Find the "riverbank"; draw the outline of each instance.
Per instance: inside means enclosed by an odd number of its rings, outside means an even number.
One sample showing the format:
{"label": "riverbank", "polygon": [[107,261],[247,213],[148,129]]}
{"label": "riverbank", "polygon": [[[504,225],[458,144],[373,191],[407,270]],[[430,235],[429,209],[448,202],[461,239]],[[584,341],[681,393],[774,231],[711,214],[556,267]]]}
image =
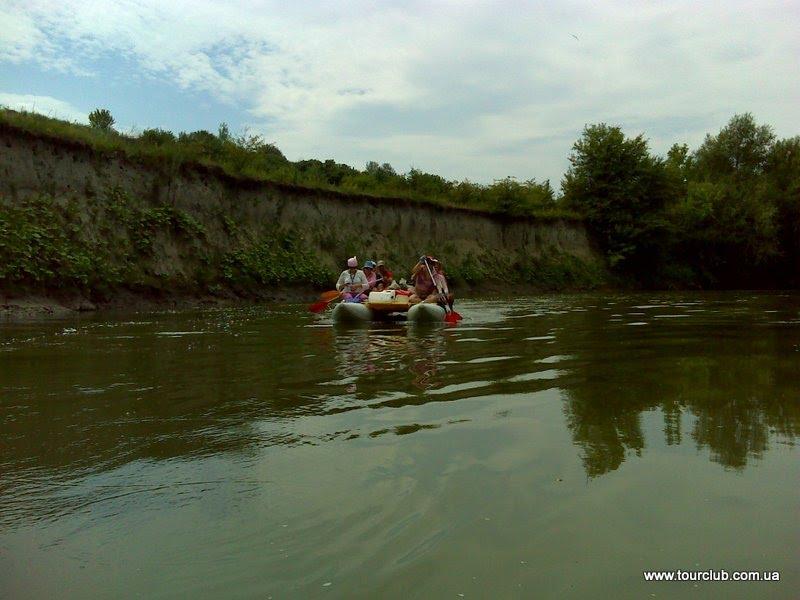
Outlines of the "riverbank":
{"label": "riverbank", "polygon": [[[45,296],[32,294],[22,295],[0,295],[0,317],[13,321],[36,320],[42,318],[64,318],[83,313],[128,311],[132,312],[198,308],[220,306],[235,306],[253,302],[252,301],[216,298],[211,296],[201,297],[177,297],[149,298],[123,293],[109,301],[96,303],[82,296],[67,294],[56,296]],[[285,301],[291,301],[296,298],[289,295]]]}
{"label": "riverbank", "polygon": [[462,289],[516,288],[534,291],[587,290],[607,285],[610,279],[603,258],[591,241],[582,220],[566,216],[514,216],[398,198],[378,198],[237,177],[200,163],[156,161],[113,152],[100,152],[86,143],[26,131],[5,124],[0,129],[0,240],[0,294],[18,302],[4,301],[5,306],[43,306],[43,312],[123,305],[218,304],[283,300],[306,300],[331,287],[348,255],[385,261],[398,275],[424,252],[441,257],[453,286]]}
{"label": "riverbank", "polygon": [[[65,318],[84,313],[140,312],[252,306],[266,306],[277,303],[311,303],[319,299],[319,291],[309,286],[289,286],[265,291],[259,296],[239,297],[232,294],[225,296],[220,295],[140,294],[120,290],[108,300],[94,301],[85,295],[72,292],[50,293],[0,293],[0,319],[15,321],[37,320],[44,318]],[[489,281],[482,287],[466,285],[455,286],[456,301],[467,299],[479,299],[488,300],[509,297],[513,295],[528,296],[556,292],[567,293],[586,291],[578,288],[556,290],[529,284],[516,284],[510,287],[501,282]],[[596,289],[617,289],[609,286]]]}

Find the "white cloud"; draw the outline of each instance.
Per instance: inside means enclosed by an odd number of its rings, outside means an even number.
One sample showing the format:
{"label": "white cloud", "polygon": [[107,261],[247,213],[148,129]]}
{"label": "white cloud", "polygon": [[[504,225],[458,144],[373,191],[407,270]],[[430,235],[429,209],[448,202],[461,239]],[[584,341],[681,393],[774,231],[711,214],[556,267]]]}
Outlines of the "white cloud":
{"label": "white cloud", "polygon": [[87,113],[73,106],[69,103],[49,96],[42,96],[27,94],[17,94],[0,92],[0,105],[15,110],[33,112],[68,121],[83,123],[88,123],[88,118]]}
{"label": "white cloud", "polygon": [[797,79],[800,38],[796,33],[800,4],[784,2],[699,3],[682,0],[666,3],[413,2],[402,4],[367,2],[318,3],[179,1],[89,0],[74,4],[41,0],[13,1],[4,8],[0,61],[38,61],[43,67],[86,74],[95,58],[109,54],[132,60],[144,71],[186,89],[201,90],[250,111],[253,130],[261,130],[291,157],[331,157],[358,165],[370,159],[393,162],[401,171],[412,165],[451,177],[486,181],[507,175],[559,179],[571,145],[586,123],[604,121],[621,124],[631,135],[644,131],[659,152],[678,140],[697,145],[704,133],[717,130],[736,112],[752,111],[760,121],[775,125],[780,135],[795,135],[800,116],[800,92]]}
{"label": "white cloud", "polygon": [[28,16],[14,11],[8,6],[0,6],[0,21],[3,25],[0,29],[0,61],[4,62],[8,61],[13,62],[31,59],[37,46],[41,45],[44,41],[40,32],[36,27],[32,19]]}

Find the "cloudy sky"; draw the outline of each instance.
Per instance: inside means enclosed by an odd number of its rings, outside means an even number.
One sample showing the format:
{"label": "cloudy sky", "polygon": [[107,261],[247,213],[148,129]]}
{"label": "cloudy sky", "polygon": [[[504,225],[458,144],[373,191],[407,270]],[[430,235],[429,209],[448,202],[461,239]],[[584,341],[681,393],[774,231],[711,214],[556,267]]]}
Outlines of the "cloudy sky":
{"label": "cloudy sky", "polygon": [[289,158],[332,158],[361,168],[369,160],[392,163],[399,172],[415,167],[451,178],[485,182],[505,176],[560,181],[571,146],[587,123],[620,124],[628,134],[645,133],[655,150],[663,153],[675,141],[696,146],[707,132],[716,132],[736,113],[749,111],[783,138],[800,133],[800,1],[533,2],[342,1],[321,2],[173,0],[3,0],[0,8],[0,103],[82,122],[95,107],[109,107],[123,132],[159,127],[176,131],[216,128],[224,120],[237,132],[246,128],[277,144]]}

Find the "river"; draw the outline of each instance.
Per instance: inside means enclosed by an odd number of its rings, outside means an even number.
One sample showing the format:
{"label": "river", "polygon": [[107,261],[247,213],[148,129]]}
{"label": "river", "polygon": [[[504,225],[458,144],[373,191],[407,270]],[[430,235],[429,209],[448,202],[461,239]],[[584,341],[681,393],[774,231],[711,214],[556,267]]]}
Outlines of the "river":
{"label": "river", "polygon": [[[298,305],[132,314],[98,314],[51,321],[0,324],[0,597],[19,598],[625,598],[672,597],[791,598],[800,590],[797,435],[800,424],[800,295],[737,292],[531,297],[512,301],[463,301],[456,306],[465,319],[456,327],[390,324],[344,329]],[[780,582],[645,582],[643,570],[779,571]]]}

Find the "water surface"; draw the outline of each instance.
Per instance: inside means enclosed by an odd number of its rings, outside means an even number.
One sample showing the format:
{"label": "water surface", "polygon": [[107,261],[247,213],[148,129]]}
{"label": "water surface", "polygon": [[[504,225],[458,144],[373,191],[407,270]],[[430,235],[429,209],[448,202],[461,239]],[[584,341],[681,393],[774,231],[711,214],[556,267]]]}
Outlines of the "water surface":
{"label": "water surface", "polygon": [[[108,315],[0,326],[0,597],[448,598],[683,597],[791,598],[798,589],[798,455],[794,446],[800,421],[800,296],[734,293],[538,297],[509,302],[464,301],[457,307],[466,319],[455,328],[388,325],[341,329],[295,305],[156,314]],[[645,583],[643,569],[780,570],[781,583]]]}

